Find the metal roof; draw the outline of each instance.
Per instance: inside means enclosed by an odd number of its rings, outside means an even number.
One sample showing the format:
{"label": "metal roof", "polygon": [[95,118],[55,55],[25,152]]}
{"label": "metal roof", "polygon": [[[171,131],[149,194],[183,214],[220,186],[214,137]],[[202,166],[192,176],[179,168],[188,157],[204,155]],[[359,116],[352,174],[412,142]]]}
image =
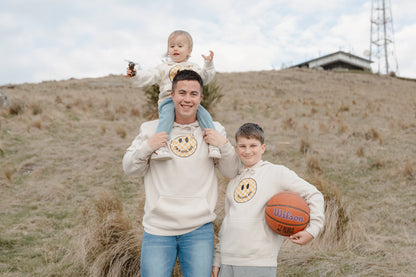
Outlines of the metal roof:
{"label": "metal roof", "polygon": [[291,67],[303,67],[314,68],[333,69],[344,68],[348,69],[365,70],[371,70],[371,66],[372,61],[368,59],[362,58],[358,56],[348,53],[341,51],[339,51],[334,53],[330,54],[317,58],[298,64]]}

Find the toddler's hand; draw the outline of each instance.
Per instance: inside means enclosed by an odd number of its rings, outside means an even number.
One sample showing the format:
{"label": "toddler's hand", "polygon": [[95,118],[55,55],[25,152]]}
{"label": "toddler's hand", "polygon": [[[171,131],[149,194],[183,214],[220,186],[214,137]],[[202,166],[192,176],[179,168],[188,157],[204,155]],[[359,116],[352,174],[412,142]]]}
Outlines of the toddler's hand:
{"label": "toddler's hand", "polygon": [[213,61],[213,57],[214,55],[213,51],[210,50],[209,52],[211,53],[207,56],[203,55],[204,54],[200,55],[204,58],[204,60],[208,62],[212,62]]}

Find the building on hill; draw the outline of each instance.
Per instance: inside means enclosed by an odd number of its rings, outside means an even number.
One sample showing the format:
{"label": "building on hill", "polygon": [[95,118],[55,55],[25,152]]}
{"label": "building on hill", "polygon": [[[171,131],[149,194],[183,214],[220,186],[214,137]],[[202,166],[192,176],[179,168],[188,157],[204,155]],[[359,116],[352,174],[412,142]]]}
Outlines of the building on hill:
{"label": "building on hill", "polygon": [[371,71],[371,65],[372,61],[367,59],[362,58],[358,56],[348,53],[341,51],[339,51],[334,53],[320,57],[292,66],[292,68],[314,68],[328,70],[354,70]]}

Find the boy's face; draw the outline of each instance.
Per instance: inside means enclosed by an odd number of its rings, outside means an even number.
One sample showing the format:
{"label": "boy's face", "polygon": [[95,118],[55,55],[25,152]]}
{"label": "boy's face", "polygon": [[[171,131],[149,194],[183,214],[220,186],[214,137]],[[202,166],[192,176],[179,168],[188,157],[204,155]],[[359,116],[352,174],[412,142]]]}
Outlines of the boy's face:
{"label": "boy's face", "polygon": [[179,35],[175,37],[170,39],[169,38],[168,47],[168,51],[169,55],[174,62],[178,63],[186,61],[189,57],[192,51],[188,39],[185,35]]}
{"label": "boy's face", "polygon": [[262,159],[262,154],[264,153],[265,149],[265,144],[262,144],[259,140],[254,138],[239,137],[237,138],[236,149],[237,153],[244,167],[252,167]]}

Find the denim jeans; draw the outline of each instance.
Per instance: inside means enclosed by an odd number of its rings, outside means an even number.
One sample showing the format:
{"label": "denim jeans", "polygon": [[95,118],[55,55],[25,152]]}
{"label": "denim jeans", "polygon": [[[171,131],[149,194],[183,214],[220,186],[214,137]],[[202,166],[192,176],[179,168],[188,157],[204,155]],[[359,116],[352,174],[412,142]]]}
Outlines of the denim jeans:
{"label": "denim jeans", "polygon": [[193,231],[186,234],[175,236],[160,236],[154,235],[144,232],[143,236],[141,254],[141,276],[146,277],[167,277],[171,276],[177,257],[179,258],[182,273],[184,277],[210,277],[211,275],[213,260],[214,236],[213,223],[208,223]]}

